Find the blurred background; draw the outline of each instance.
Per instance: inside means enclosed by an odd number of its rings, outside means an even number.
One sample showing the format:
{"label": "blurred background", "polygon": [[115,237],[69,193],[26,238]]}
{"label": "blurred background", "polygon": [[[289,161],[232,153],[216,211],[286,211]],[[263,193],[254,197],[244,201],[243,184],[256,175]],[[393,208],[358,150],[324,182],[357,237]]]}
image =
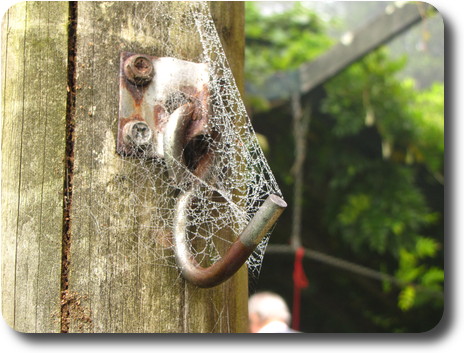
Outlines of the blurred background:
{"label": "blurred background", "polygon": [[[444,245],[444,25],[440,14],[426,3],[370,2],[246,2],[246,104],[256,132],[289,207],[279,221],[270,239],[259,278],[250,278],[250,294],[266,290],[282,295],[293,311],[296,328],[304,332],[425,332],[435,327],[443,316]],[[413,5],[420,18],[386,40],[379,37],[390,28],[379,29],[385,16],[392,16]],[[348,53],[359,50],[356,38],[367,38],[377,44],[348,64],[340,64]],[[334,71],[326,72],[333,65]]]}

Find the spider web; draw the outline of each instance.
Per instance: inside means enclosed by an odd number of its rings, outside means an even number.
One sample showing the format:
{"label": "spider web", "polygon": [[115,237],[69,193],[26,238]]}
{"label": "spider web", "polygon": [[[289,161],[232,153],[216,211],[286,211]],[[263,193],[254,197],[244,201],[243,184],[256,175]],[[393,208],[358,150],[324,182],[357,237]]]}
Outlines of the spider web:
{"label": "spider web", "polygon": [[[112,195],[102,198],[100,205],[89,205],[89,212],[100,206],[108,216],[107,223],[94,225],[103,236],[105,232],[114,233],[116,229],[125,236],[119,246],[122,250],[109,256],[123,256],[127,247],[137,248],[139,253],[151,254],[142,258],[162,266],[177,267],[174,257],[173,242],[174,215],[177,199],[181,193],[194,190],[193,203],[187,211],[187,229],[191,252],[198,263],[207,266],[217,261],[239,236],[268,195],[273,194],[281,196],[281,192],[260,147],[236,84],[206,2],[191,2],[189,6],[190,12],[178,18],[165,14],[162,8],[153,10],[159,14],[160,22],[178,22],[177,33],[170,33],[161,51],[164,57],[176,56],[172,49],[179,34],[186,35],[192,43],[200,44],[201,49],[194,61],[205,64],[207,68],[209,90],[206,132],[195,137],[186,146],[183,155],[187,161],[176,166],[178,177],[169,176],[165,160],[161,158],[153,158],[151,154],[156,147],[139,151],[138,155],[118,156],[119,162],[125,165],[107,185]],[[161,104],[166,117],[180,107],[197,99],[178,89]],[[252,278],[258,278],[270,231],[264,238],[247,261],[248,270]],[[201,178],[193,172],[199,159],[206,155],[211,156],[207,174]],[[123,195],[125,202],[113,202]],[[152,202],[156,198],[156,207]]]}

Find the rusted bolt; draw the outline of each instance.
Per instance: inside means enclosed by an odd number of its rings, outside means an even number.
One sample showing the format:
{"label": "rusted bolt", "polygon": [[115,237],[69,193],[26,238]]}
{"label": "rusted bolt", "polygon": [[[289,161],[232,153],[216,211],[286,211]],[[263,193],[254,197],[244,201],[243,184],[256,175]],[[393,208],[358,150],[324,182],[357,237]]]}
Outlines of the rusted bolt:
{"label": "rusted bolt", "polygon": [[133,55],[125,61],[124,68],[124,74],[128,80],[136,85],[141,86],[148,84],[152,80],[154,76],[154,70],[152,62],[148,57],[141,55]]}
{"label": "rusted bolt", "polygon": [[152,139],[152,131],[149,126],[145,122],[139,121],[131,121],[126,124],[123,129],[123,138],[126,143],[134,146],[141,147],[148,145]]}

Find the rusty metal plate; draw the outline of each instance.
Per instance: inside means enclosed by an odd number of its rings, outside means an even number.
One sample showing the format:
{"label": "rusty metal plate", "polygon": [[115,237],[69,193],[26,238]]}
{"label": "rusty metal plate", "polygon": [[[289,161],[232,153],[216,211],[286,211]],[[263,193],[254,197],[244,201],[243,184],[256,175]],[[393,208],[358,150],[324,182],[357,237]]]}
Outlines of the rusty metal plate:
{"label": "rusty metal plate", "polygon": [[188,126],[183,130],[182,143],[185,147],[195,136],[207,133],[209,109],[209,92],[208,88],[209,76],[207,64],[195,63],[169,57],[158,57],[125,52],[121,54],[120,73],[120,97],[117,148],[118,153],[125,156],[137,156],[145,158],[164,158],[163,134],[170,117],[176,110],[181,109],[188,112]]}

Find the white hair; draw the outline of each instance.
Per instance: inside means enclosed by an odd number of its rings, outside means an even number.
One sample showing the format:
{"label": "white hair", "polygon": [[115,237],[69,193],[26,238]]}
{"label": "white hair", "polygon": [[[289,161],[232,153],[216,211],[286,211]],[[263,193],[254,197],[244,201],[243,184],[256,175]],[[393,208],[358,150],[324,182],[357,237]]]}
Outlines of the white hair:
{"label": "white hair", "polygon": [[282,321],[289,325],[291,317],[289,310],[284,300],[278,295],[274,293],[270,292],[262,292],[252,295],[249,299],[248,304],[249,314],[257,314],[261,321],[265,321],[276,320]]}

